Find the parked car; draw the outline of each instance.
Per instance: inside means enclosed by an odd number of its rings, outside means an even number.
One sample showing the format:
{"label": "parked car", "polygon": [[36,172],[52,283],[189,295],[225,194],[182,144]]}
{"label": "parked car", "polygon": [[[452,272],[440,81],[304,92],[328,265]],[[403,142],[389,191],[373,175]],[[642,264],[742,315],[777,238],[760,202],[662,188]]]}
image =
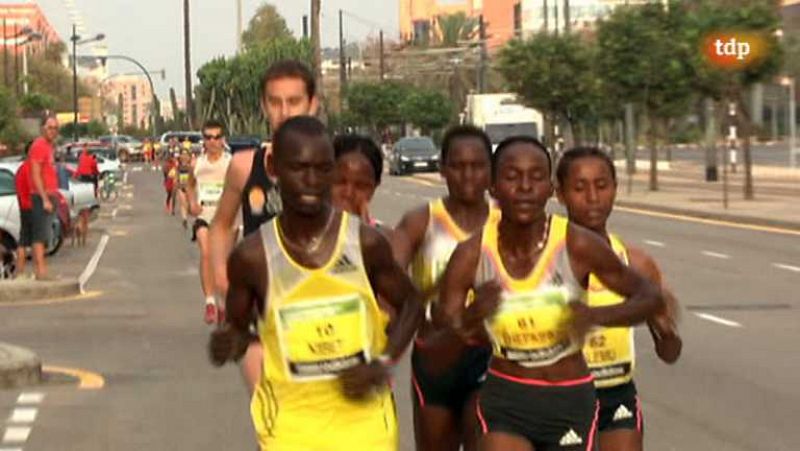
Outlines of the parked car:
{"label": "parked car", "polygon": [[140,141],[130,136],[124,135],[108,135],[99,137],[98,139],[104,146],[114,150],[122,162],[137,161],[143,161],[143,143]]}
{"label": "parked car", "polygon": [[202,150],[203,141],[201,132],[191,131],[170,131],[170,132],[163,133],[159,141],[163,149],[164,148],[168,147],[169,142],[172,138],[176,138],[179,143],[182,147],[184,142],[187,138],[191,144],[192,153],[199,154]]}
{"label": "parked car", "polygon": [[[20,224],[21,224],[18,203],[16,197],[16,190],[14,182],[14,172],[5,167],[0,167],[0,277],[13,274],[13,259],[8,257],[15,252],[19,242]],[[46,255],[51,256],[58,252],[63,243],[66,231],[70,229],[72,221],[69,204],[63,192],[58,192],[57,197],[56,214],[52,222],[51,239],[46,248]]]}
{"label": "parked car", "polygon": [[440,154],[432,139],[428,137],[405,137],[397,141],[394,146],[389,159],[389,170],[391,175],[401,175],[412,172],[419,171],[437,171],[439,167]]}
{"label": "parked car", "polygon": [[232,154],[237,152],[237,151],[249,149],[258,149],[262,144],[262,140],[260,136],[256,135],[235,135],[226,139],[227,144],[229,149]]}

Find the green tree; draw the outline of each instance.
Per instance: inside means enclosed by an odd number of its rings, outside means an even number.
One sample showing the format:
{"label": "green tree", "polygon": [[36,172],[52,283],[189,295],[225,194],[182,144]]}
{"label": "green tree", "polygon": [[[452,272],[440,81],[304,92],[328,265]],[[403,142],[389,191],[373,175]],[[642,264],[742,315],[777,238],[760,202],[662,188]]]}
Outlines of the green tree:
{"label": "green tree", "polygon": [[18,119],[16,112],[17,106],[14,98],[10,92],[4,87],[0,86],[0,142],[7,144],[10,148],[20,143],[26,138]]}
{"label": "green tree", "polygon": [[438,43],[444,47],[454,47],[458,46],[459,41],[468,41],[474,39],[477,35],[479,24],[475,18],[469,17],[463,12],[458,12],[453,14],[437,16]]}
{"label": "green tree", "polygon": [[22,113],[27,116],[32,116],[40,114],[45,111],[52,110],[55,104],[55,99],[48,95],[36,92],[31,92],[21,98],[19,102]]}
{"label": "green tree", "polygon": [[416,89],[412,88],[400,105],[401,116],[409,122],[420,129],[424,135],[428,135],[434,130],[439,129],[447,125],[453,117],[453,105],[450,99],[440,92],[428,89]]}
{"label": "green tree", "polygon": [[264,42],[240,54],[230,58],[217,58],[202,66],[197,73],[200,83],[196,88],[195,93],[202,119],[214,117],[223,121],[230,133],[258,133],[265,134],[269,132],[261,107],[261,78],[265,70],[276,61],[289,58],[300,60],[310,65],[312,58],[311,46],[307,40],[297,40],[290,38],[282,38]]}
{"label": "green tree", "polygon": [[254,15],[251,19],[246,30],[242,34],[242,43],[245,48],[250,49],[268,41],[292,38],[292,33],[288,27],[284,18],[278,12],[275,6],[265,2],[259,7]]}
{"label": "green tree", "polygon": [[658,178],[657,167],[659,139],[665,135],[668,119],[685,114],[691,103],[693,70],[690,61],[696,49],[692,47],[686,29],[686,10],[676,3],[667,8],[657,2],[641,6],[616,9],[609,18],[599,24],[597,33],[598,47],[597,67],[606,96],[624,103],[630,102],[642,108],[647,124],[650,152],[650,190],[658,190]]}
{"label": "green tree", "polygon": [[[745,172],[744,198],[750,200],[754,198],[752,171],[751,137],[754,132],[754,127],[743,97],[752,85],[772,79],[780,70],[783,64],[783,48],[779,45],[775,33],[780,25],[780,19],[776,2],[769,0],[699,0],[690,7],[688,18],[690,40],[696,50],[691,60],[696,74],[694,87],[700,94],[718,101],[718,115],[728,110],[728,104],[734,104],[737,115],[738,130],[743,142],[743,156]],[[721,68],[705,58],[705,53],[700,51],[707,36],[712,33],[730,30],[753,33],[759,35],[766,41],[766,50],[761,58],[743,68],[734,70]]]}
{"label": "green tree", "polygon": [[597,81],[593,71],[593,49],[590,43],[573,34],[556,35],[541,33],[526,40],[512,40],[500,51],[497,64],[498,71],[502,74],[511,90],[516,93],[530,106],[542,112],[546,122],[545,132],[547,145],[552,145],[554,138],[554,126],[558,123],[564,124],[567,130],[568,146],[572,144],[572,128],[588,110],[587,102],[596,98]]}
{"label": "green tree", "polygon": [[367,126],[371,132],[377,135],[384,131],[388,126],[404,124],[405,120],[401,106],[410,93],[410,89],[407,85],[395,82],[373,83],[354,83],[348,87],[346,97],[350,118],[357,123]]}

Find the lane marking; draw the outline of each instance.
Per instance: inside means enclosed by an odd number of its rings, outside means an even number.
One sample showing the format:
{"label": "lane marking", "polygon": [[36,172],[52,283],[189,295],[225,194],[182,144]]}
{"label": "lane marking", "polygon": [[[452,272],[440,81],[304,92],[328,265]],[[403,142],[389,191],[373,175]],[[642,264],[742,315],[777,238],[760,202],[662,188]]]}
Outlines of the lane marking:
{"label": "lane marking", "polygon": [[17,404],[40,404],[43,400],[46,394],[35,392],[29,392],[25,393],[21,393],[17,400]]}
{"label": "lane marking", "polygon": [[422,185],[430,187],[435,187],[439,188],[443,186],[443,184],[441,183],[437,183],[412,176],[412,177],[404,179],[402,180],[405,180]]}
{"label": "lane marking", "polygon": [[682,215],[657,212],[629,207],[615,206],[614,209],[619,211],[648,216],[655,217],[712,225],[741,229],[752,231],[757,231],[782,234],[789,235],[800,236],[800,231],[785,228],[738,223],[721,220],[714,220]]}
{"label": "lane marking", "polygon": [[661,247],[661,248],[665,247],[665,244],[662,242],[651,240],[644,240],[644,243],[656,247]]}
{"label": "lane marking", "polygon": [[24,443],[28,438],[31,432],[31,428],[26,426],[14,426],[12,427],[7,427],[2,441],[5,443]]}
{"label": "lane marking", "polygon": [[777,268],[786,270],[794,272],[800,272],[800,267],[785,264],[779,263],[773,263],[773,266]]}
{"label": "lane marking", "polygon": [[695,312],[694,314],[699,317],[708,321],[727,326],[739,328],[744,327],[740,323],[730,320],[714,315],[703,313]]}
{"label": "lane marking", "polygon": [[702,250],[702,254],[709,257],[721,259],[730,259],[730,256],[726,254],[719,253],[711,251],[704,250],[703,252]]}
{"label": "lane marking", "polygon": [[88,281],[96,270],[99,262],[110,238],[108,234],[104,234],[99,242],[94,254],[84,270],[81,274],[78,280],[79,282],[81,294],[85,294],[85,286]]}
{"label": "lane marking", "polygon": [[76,301],[90,300],[98,297],[102,295],[103,291],[96,290],[87,292],[86,293],[72,296],[67,296],[42,300],[24,301],[4,302],[0,303],[0,308],[7,307],[15,307],[38,306],[50,305]]}
{"label": "lane marking", "polygon": [[21,448],[0,448],[0,451],[23,451],[23,449]]}
{"label": "lane marking", "polygon": [[114,219],[116,218],[118,212],[118,208],[114,208],[111,214],[111,218]]}
{"label": "lane marking", "polygon": [[73,377],[80,380],[78,388],[82,390],[97,390],[102,389],[105,385],[105,380],[102,375],[86,370],[75,368],[71,368],[55,366],[43,365],[41,371],[46,372],[61,374]]}
{"label": "lane marking", "polygon": [[16,423],[30,423],[34,422],[37,416],[38,412],[38,408],[15,408],[12,413],[7,422]]}
{"label": "lane marking", "polygon": [[123,174],[123,185],[127,184],[128,182],[128,171],[124,171]]}
{"label": "lane marking", "polygon": [[143,167],[139,166],[138,166],[131,168],[131,171],[134,172],[139,172],[143,171]]}

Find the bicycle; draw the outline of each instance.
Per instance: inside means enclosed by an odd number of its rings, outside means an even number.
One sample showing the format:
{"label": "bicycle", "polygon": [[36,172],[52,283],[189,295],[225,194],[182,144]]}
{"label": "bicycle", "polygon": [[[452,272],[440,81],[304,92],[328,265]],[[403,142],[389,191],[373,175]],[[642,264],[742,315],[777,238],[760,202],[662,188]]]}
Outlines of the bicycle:
{"label": "bicycle", "polygon": [[118,198],[119,194],[119,190],[117,182],[117,175],[113,172],[107,172],[103,178],[103,184],[100,190],[100,196],[103,201],[114,201]]}

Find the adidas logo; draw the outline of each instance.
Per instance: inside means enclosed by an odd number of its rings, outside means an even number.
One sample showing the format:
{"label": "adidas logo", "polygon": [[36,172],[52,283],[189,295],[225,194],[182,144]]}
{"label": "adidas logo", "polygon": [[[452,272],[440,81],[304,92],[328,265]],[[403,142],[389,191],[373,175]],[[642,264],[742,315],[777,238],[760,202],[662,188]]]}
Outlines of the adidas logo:
{"label": "adidas logo", "polygon": [[572,428],[560,439],[559,445],[564,447],[569,446],[580,445],[584,443],[582,439]]}
{"label": "adidas logo", "polygon": [[633,418],[632,412],[624,405],[620,405],[616,411],[613,418],[613,422],[621,421],[627,419]]}
{"label": "adidas logo", "polygon": [[331,271],[332,273],[336,274],[355,271],[358,269],[355,265],[349,258],[347,255],[342,255],[333,267]]}

